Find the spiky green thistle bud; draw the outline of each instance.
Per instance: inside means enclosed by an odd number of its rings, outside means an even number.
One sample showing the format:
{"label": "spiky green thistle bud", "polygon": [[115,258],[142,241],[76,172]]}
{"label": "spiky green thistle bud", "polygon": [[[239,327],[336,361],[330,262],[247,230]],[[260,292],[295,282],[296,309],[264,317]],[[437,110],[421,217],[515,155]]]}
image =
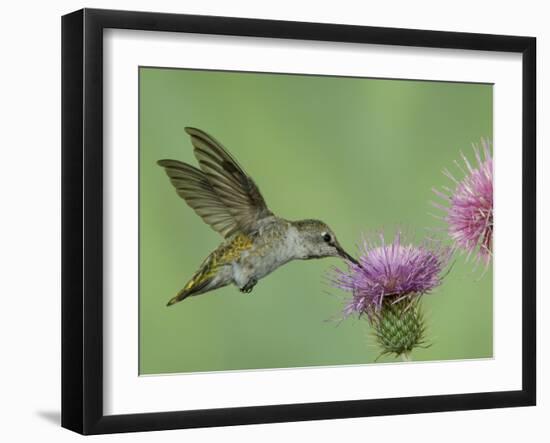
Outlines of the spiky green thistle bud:
{"label": "spiky green thistle bud", "polygon": [[405,297],[398,301],[392,300],[392,297],[386,297],[383,301],[381,309],[370,317],[370,321],[378,344],[382,350],[381,355],[392,354],[403,359],[408,360],[411,352],[414,348],[426,346],[425,335],[426,329],[424,316],[421,307],[420,297],[416,297],[412,299]]}

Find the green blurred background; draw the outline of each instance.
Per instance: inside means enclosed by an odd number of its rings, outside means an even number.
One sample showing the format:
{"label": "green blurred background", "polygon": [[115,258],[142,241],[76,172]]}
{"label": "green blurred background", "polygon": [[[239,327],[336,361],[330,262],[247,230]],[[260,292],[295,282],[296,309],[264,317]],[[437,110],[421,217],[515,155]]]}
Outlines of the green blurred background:
{"label": "green blurred background", "polygon": [[[337,234],[341,244],[355,255],[361,234],[384,228],[391,234],[399,226],[423,236],[427,229],[444,226],[429,213],[438,212],[428,204],[435,199],[431,188],[450,184],[441,172],[444,167],[456,172],[453,161],[459,159],[460,149],[473,159],[471,143],[492,135],[492,85],[453,83],[149,68],[140,68],[140,374],[372,363],[379,355],[365,319],[351,318],[340,321],[346,293],[329,286],[324,275],[333,266],[344,265],[338,258],[291,262],[260,281],[251,294],[242,294],[233,286],[192,298],[167,309],[166,303],[184,284],[222,239],[179,198],[157,160],[168,157],[197,165],[189,138],[184,131],[185,125],[201,128],[222,142],[256,181],[272,211],[288,219],[317,218],[326,221]],[[424,298],[432,347],[412,351],[413,360],[437,360],[491,357],[493,348],[492,269],[483,274],[460,256],[441,287]],[[380,358],[379,362],[396,361],[392,356]]]}

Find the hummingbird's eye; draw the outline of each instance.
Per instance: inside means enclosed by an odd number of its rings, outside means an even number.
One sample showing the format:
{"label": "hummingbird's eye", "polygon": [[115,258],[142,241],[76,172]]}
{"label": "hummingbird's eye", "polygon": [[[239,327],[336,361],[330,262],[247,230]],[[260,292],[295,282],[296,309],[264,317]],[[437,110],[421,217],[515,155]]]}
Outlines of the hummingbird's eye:
{"label": "hummingbird's eye", "polygon": [[323,233],[322,235],[325,242],[329,243],[330,242],[332,238],[330,234],[326,233]]}

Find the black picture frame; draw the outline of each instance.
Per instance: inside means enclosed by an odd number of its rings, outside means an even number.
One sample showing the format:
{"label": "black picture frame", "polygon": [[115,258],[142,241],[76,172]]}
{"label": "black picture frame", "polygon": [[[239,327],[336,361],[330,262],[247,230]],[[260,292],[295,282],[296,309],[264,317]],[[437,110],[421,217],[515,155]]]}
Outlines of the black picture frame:
{"label": "black picture frame", "polygon": [[[83,434],[94,434],[293,421],[524,406],[535,405],[536,401],[536,91],[536,38],[526,37],[433,31],[190,15],[85,9],[63,16],[62,21],[62,426]],[[299,404],[290,404],[106,416],[103,411],[103,300],[102,296],[103,268],[103,31],[108,28],[307,40],[508,52],[522,54],[523,75],[522,120],[523,187],[522,328],[522,390],[493,392]]]}

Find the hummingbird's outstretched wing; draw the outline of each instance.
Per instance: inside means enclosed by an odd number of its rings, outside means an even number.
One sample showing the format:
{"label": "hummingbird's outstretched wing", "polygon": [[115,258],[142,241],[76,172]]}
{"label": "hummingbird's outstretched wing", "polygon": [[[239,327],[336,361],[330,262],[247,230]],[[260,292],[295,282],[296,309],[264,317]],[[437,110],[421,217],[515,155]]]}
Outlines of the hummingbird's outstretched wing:
{"label": "hummingbird's outstretched wing", "polygon": [[205,174],[200,170],[188,164],[175,160],[161,160],[157,163],[164,168],[179,196],[183,198],[188,204],[203,220],[224,237],[228,237],[239,230],[237,223],[225,205],[217,195]]}
{"label": "hummingbird's outstretched wing", "polygon": [[273,215],[267,206],[257,186],[252,179],[222,145],[212,137],[199,129],[186,127],[185,131],[191,136],[191,140],[194,147],[194,153],[201,169],[205,174],[214,190],[235,220],[241,231],[246,233],[252,230],[256,225],[257,221]]}
{"label": "hummingbird's outstretched wing", "polygon": [[228,237],[236,232],[250,233],[260,219],[274,215],[269,211],[257,186],[222,145],[206,133],[198,129],[186,127],[186,131],[191,137],[195,155],[199,163],[201,171],[185,163],[174,160],[161,160],[157,163],[164,167],[179,195],[214,229],[225,237]]}

